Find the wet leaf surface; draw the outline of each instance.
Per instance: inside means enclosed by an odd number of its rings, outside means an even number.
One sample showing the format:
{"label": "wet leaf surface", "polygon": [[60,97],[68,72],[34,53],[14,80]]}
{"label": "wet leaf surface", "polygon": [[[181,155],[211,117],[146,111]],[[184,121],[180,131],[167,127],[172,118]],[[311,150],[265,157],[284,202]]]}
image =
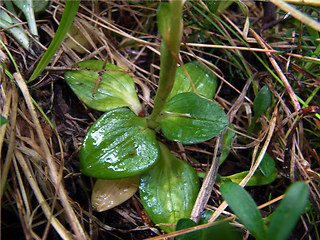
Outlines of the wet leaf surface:
{"label": "wet leaf surface", "polygon": [[140,174],[152,166],[158,159],[159,151],[159,147],[155,137],[155,132],[147,128],[146,119],[138,117],[130,110],[125,108],[119,108],[105,113],[99,118],[89,130],[82,144],[80,152],[80,167],[83,173],[89,176],[105,179],[115,179],[124,178]]}
{"label": "wet leaf surface", "polygon": [[[168,148],[162,144],[160,144],[161,152],[159,162],[151,169],[142,175],[140,185],[140,196],[144,207],[148,215],[155,224],[166,223],[176,224],[180,218],[189,218],[200,187],[197,174],[193,168],[188,164],[172,155]],[[161,226],[159,227],[167,232],[171,232],[175,230],[175,226]]]}

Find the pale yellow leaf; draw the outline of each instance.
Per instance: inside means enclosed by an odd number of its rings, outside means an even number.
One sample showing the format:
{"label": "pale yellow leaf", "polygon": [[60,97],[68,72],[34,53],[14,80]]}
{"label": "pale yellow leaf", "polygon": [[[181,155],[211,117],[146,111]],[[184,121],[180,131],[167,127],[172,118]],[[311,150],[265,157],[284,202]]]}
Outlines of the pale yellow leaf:
{"label": "pale yellow leaf", "polygon": [[135,194],[138,189],[139,183],[140,178],[136,176],[135,177],[127,178],[123,179],[111,180],[98,179],[95,184],[93,189],[92,196],[92,205],[97,212],[105,211],[119,205],[127,200]]}

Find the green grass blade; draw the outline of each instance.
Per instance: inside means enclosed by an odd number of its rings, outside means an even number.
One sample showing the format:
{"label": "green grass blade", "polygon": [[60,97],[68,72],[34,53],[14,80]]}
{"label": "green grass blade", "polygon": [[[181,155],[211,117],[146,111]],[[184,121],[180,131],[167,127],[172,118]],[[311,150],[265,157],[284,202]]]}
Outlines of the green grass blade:
{"label": "green grass blade", "polygon": [[29,82],[35,80],[42,72],[49,63],[52,57],[53,57],[64,38],[69,29],[78,10],[79,4],[80,4],[80,0],[69,0],[68,2],[67,0],[60,24],[54,37],[52,41],[47,50],[38,64],[36,68],[28,81]]}
{"label": "green grass blade", "polygon": [[299,216],[303,213],[308,202],[308,187],[306,183],[302,182],[296,182],[290,186],[280,204],[274,213],[267,233],[267,240],[286,240],[294,228],[296,224],[299,219]]}
{"label": "green grass blade", "polygon": [[[8,55],[11,61],[14,66],[16,72],[20,72],[17,64],[11,53],[2,40],[0,38],[0,45],[4,48]],[[5,68],[6,73],[11,79],[12,77],[12,76],[10,72],[9,74],[9,71]],[[10,75],[11,75],[10,77],[9,75]]]}
{"label": "green grass blade", "polygon": [[262,217],[254,201],[248,193],[240,186],[232,182],[228,182],[221,185],[220,189],[222,196],[228,204],[232,210],[237,216],[241,222],[250,232],[254,237],[261,240],[265,239],[266,233],[265,229],[265,225],[263,224]]}

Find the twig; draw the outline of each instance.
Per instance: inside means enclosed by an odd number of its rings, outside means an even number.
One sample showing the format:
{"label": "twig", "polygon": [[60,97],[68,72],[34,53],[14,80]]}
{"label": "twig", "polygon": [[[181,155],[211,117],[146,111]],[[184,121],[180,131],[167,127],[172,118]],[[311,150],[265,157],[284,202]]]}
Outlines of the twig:
{"label": "twig", "polygon": [[[243,187],[244,187],[253,175],[257,169],[261,162],[265,154],[270,142],[273,135],[274,130],[276,125],[277,113],[277,109],[276,109],[271,120],[267,137],[266,136],[266,140],[257,159],[247,175],[240,183],[239,185]],[[217,209],[210,218],[208,222],[214,222],[219,216],[226,208],[229,205],[224,201]]]}
{"label": "twig", "polygon": [[15,150],[15,156],[24,172],[25,175],[39,203],[45,215],[57,232],[63,239],[68,240],[72,240],[73,239],[71,235],[63,226],[51,213],[50,207],[41,193],[41,191],[38,186],[36,181],[35,181],[31,172],[23,157],[22,153],[16,149]]}
{"label": "twig", "polygon": [[[222,148],[223,138],[227,130],[224,130],[217,138],[217,140],[212,160],[212,164],[209,171],[206,175],[194,206],[191,215],[191,219],[196,222],[198,222],[201,216],[201,214],[211,195],[211,192],[215,182],[219,166],[221,150]],[[233,120],[237,111],[238,111],[244,100],[248,89],[252,81],[249,77],[240,95],[228,113],[229,120],[230,124]]]}
{"label": "twig", "polygon": [[201,188],[196,201],[193,208],[190,219],[191,218],[193,221],[197,222],[200,220],[201,214],[211,195],[211,192],[216,179],[217,174],[218,170],[221,152],[222,147],[223,137],[225,135],[226,131],[225,129],[217,138],[214,152],[212,160],[212,164],[208,172],[205,177]]}

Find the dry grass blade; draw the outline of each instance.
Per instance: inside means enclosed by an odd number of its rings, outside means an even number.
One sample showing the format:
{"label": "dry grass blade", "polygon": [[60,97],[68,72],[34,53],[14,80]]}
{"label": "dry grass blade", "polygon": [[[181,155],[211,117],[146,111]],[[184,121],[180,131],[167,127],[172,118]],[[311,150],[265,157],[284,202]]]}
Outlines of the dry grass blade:
{"label": "dry grass blade", "polygon": [[317,0],[286,0],[285,2],[293,4],[309,5],[310,6],[320,6],[320,2]]}
{"label": "dry grass blade", "polygon": [[264,52],[268,52],[277,53],[278,51],[271,49],[265,49],[255,48],[247,47],[229,46],[221,45],[207,44],[189,43],[185,43],[184,45],[196,47],[214,48],[228,49],[233,50],[231,49],[238,50],[247,51]]}
{"label": "dry grass blade", "polygon": [[[190,217],[193,221],[198,222],[205,207],[210,197],[216,178],[218,170],[220,158],[222,147],[222,140],[226,132],[225,129],[217,138],[215,148],[212,159],[212,164],[204,180],[193,209]],[[248,79],[240,95],[228,113],[229,121],[231,123],[243,102],[245,98],[247,92],[252,80]]]}
{"label": "dry grass blade", "polygon": [[205,229],[212,226],[216,225],[222,222],[229,221],[233,220],[235,217],[228,217],[220,221],[212,222],[211,222],[193,227],[186,229],[184,229],[177,231],[159,236],[154,237],[146,239],[147,240],[157,240],[166,239],[170,239],[177,236],[184,234],[189,233],[203,229]]}
{"label": "dry grass blade", "polygon": [[[249,172],[245,178],[241,181],[240,186],[244,187],[253,175],[257,169],[263,158],[270,143],[271,139],[273,136],[274,130],[276,125],[277,115],[277,109],[275,109],[272,119],[271,119],[268,131],[265,142],[259,155],[257,159],[253,165],[250,169]],[[210,218],[208,222],[211,223],[215,221],[226,208],[229,205],[224,201],[216,210]]]}
{"label": "dry grass blade", "polygon": [[[289,4],[281,0],[270,0],[270,1],[281,9],[287,12],[291,15],[299,20],[304,23],[318,31],[320,31],[320,23],[314,20],[306,15],[300,11],[293,7]],[[300,1],[301,3],[302,5],[304,1]],[[316,3],[315,0],[314,2]]]}
{"label": "dry grass blade", "polygon": [[36,131],[40,140],[41,147],[45,154],[45,158],[47,162],[50,176],[55,186],[57,191],[70,223],[77,238],[78,239],[87,239],[86,235],[81,226],[70,204],[64,187],[63,186],[60,178],[55,164],[49,149],[41,127],[35,111],[35,108],[32,102],[30,94],[27,86],[24,81],[22,77],[19,73],[14,73],[14,77],[25,99],[27,105],[34,124],[35,124]]}
{"label": "dry grass blade", "polygon": [[[1,99],[3,102],[3,106],[1,114],[3,117],[8,118],[9,112],[11,107],[12,93],[12,88],[7,84],[2,84],[1,87],[1,91],[0,95]],[[0,127],[0,150],[2,150],[3,145],[5,137],[6,130],[6,126],[4,125]],[[2,158],[2,151],[0,151],[0,158]]]}
{"label": "dry grass blade", "polygon": [[31,187],[42,209],[48,220],[52,225],[60,236],[64,239],[70,240],[74,238],[70,232],[64,228],[64,226],[52,215],[50,207],[45,199],[42,194],[40,188],[39,190],[38,184],[34,178],[34,174],[31,173],[27,164],[23,156],[19,150],[15,150],[15,156],[21,167],[22,168],[25,175],[28,180]]}
{"label": "dry grass blade", "polygon": [[[283,73],[281,69],[273,57],[269,52],[266,52],[266,54],[269,58],[269,59],[273,66],[275,70],[278,74],[280,78],[285,86],[292,101],[292,103],[294,107],[297,112],[301,109],[301,107],[297,98],[297,97],[292,88],[284,73]],[[264,49],[268,49],[268,48],[262,39],[256,32],[251,29],[250,30],[251,32],[255,37],[258,42]]]}
{"label": "dry grass blade", "polygon": [[16,87],[12,84],[8,84],[8,86],[12,90],[10,90],[12,97],[11,103],[12,107],[11,108],[10,117],[9,142],[9,146],[5,160],[4,164],[1,169],[1,186],[0,191],[1,191],[0,195],[0,199],[1,201],[4,191],[5,185],[7,181],[7,179],[8,173],[10,168],[14,150],[15,146],[15,132],[17,113],[18,99],[18,95]]}
{"label": "dry grass blade", "polygon": [[[276,107],[271,120],[265,142],[257,159],[254,161],[255,158],[253,156],[252,163],[254,162],[253,166],[251,167],[247,176],[241,181],[239,185],[243,187],[245,186],[256,171],[258,168],[264,156],[269,145],[274,132],[276,125],[276,121],[278,116],[278,112]],[[255,151],[258,149],[256,146]]]}

